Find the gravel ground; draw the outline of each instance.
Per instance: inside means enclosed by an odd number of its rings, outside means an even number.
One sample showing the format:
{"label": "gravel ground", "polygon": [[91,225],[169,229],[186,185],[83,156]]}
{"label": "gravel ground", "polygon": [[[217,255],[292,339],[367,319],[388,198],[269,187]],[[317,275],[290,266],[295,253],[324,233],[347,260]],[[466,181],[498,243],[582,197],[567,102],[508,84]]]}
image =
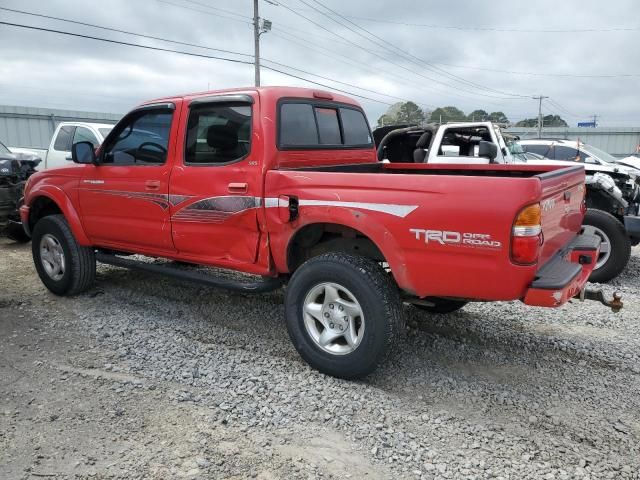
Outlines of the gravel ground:
{"label": "gravel ground", "polygon": [[96,287],[76,298],[57,298],[46,291],[34,273],[29,246],[0,241],[0,479],[59,478],[404,479],[458,478],[551,479],[640,478],[640,249],[635,248],[628,270],[605,290],[622,292],[625,308],[618,315],[593,302],[575,303],[556,310],[530,308],[517,303],[470,305],[456,314],[428,316],[407,306],[408,332],[394,357],[366,381],[348,382],[321,375],[305,365],[290,344],[283,319],[282,292],[253,297],[185,284],[151,275],[100,266]]}

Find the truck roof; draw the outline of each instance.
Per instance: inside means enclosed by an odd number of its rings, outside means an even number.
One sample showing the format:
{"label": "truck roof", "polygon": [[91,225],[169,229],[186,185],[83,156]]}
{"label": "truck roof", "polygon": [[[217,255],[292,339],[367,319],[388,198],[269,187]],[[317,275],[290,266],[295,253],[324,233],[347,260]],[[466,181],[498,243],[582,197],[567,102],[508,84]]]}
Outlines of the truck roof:
{"label": "truck roof", "polygon": [[115,124],[98,123],[90,122],[86,122],[70,121],[68,122],[62,122],[58,125],[63,126],[69,125],[74,126],[87,126],[95,128],[113,128]]}
{"label": "truck roof", "polygon": [[299,87],[279,86],[268,86],[266,87],[245,87],[215,90],[183,94],[153,99],[154,100],[145,101],[142,105],[171,101],[177,99],[185,99],[192,100],[196,98],[217,95],[245,93],[248,94],[257,94],[261,97],[267,99],[275,100],[286,97],[305,98],[332,101],[361,107],[356,101],[345,95],[324,90]]}

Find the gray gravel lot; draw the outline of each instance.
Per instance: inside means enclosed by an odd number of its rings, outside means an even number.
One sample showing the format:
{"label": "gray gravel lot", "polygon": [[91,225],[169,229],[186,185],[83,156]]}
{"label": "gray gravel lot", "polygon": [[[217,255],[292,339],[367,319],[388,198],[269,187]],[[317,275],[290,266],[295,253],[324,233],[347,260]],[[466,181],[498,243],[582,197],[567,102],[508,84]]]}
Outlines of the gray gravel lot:
{"label": "gray gravel lot", "polygon": [[281,293],[252,297],[185,284],[155,276],[100,266],[96,287],[76,298],[58,298],[44,290],[33,269],[29,247],[0,240],[0,479],[43,478],[248,478],[271,479],[503,478],[507,479],[640,478],[640,249],[635,249],[627,271],[605,289],[621,291],[626,307],[617,315],[595,302],[575,303],[556,310],[529,308],[518,303],[470,305],[456,314],[428,316],[407,306],[408,331],[393,359],[364,382],[346,382],[314,372],[296,354],[285,330]]}

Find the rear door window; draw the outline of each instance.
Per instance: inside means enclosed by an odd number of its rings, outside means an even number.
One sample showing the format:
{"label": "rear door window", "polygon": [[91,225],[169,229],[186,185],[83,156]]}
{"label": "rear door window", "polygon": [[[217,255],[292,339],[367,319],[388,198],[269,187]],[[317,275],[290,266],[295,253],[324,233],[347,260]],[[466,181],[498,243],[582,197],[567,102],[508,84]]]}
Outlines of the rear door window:
{"label": "rear door window", "polygon": [[74,126],[65,125],[60,128],[54,144],[54,150],[59,151],[63,151],[67,152],[71,151],[72,141],[76,127]]}
{"label": "rear door window", "polygon": [[252,107],[248,105],[228,103],[230,104],[204,104],[191,107],[188,121],[185,152],[185,164],[223,164],[240,160],[246,157],[250,151]]}

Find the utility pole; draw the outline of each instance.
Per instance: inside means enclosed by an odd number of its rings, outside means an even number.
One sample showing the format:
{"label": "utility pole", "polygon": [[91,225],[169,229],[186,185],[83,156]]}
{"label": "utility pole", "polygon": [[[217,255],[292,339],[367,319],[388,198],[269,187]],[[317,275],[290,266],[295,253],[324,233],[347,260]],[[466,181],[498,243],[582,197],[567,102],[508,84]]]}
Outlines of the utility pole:
{"label": "utility pole", "polygon": [[542,103],[543,99],[546,99],[550,97],[546,96],[538,95],[540,96],[534,97],[536,96],[532,97],[534,99],[539,100],[539,104],[538,125],[538,138],[542,138],[542,128],[543,124],[542,111]]}
{"label": "utility pole", "polygon": [[593,116],[593,127],[596,128],[597,126],[597,120],[598,116],[599,115],[595,114]]}
{"label": "utility pole", "polygon": [[265,33],[271,30],[272,22],[268,20],[261,20],[259,16],[259,0],[253,0],[254,10],[253,22],[254,42],[254,63],[255,85],[257,87],[261,86],[260,75],[260,36]]}
{"label": "utility pole", "polygon": [[254,31],[254,62],[255,82],[255,86],[258,87],[260,86],[260,39],[259,10],[259,0],[254,0],[254,17],[253,21]]}

